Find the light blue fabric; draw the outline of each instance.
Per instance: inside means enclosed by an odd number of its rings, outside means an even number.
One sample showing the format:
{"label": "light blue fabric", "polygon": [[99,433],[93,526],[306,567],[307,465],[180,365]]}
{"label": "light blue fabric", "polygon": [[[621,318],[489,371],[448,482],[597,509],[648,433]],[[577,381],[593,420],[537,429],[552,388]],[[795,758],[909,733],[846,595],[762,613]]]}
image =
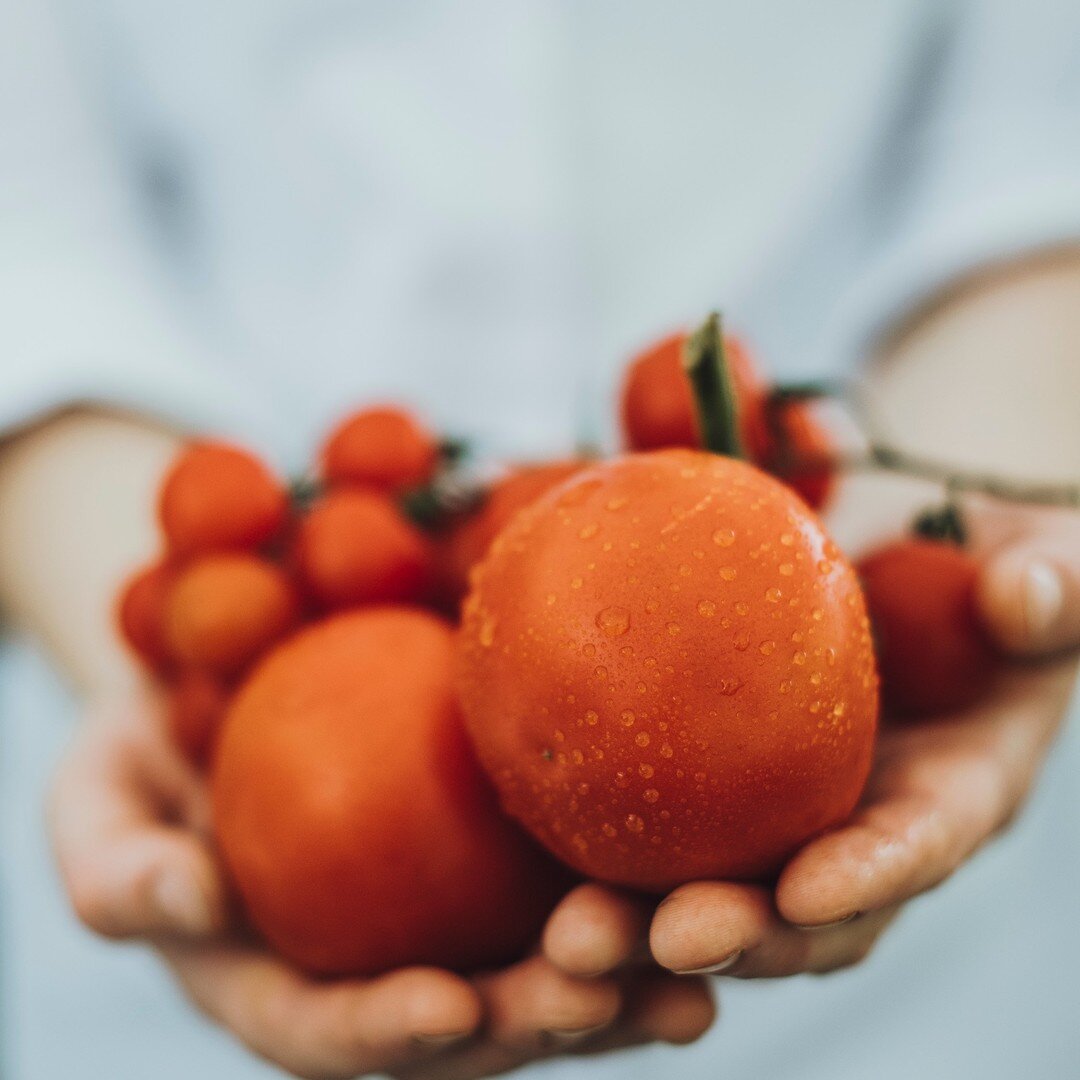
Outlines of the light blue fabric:
{"label": "light blue fabric", "polygon": [[[1080,230],[1080,6],[1062,1],[951,3],[857,0],[652,4],[632,0],[366,3],[195,0],[179,6],[128,0],[0,1],[0,425],[11,427],[73,398],[111,401],[255,441],[287,467],[305,461],[316,433],[351,402],[384,395],[418,402],[444,429],[476,436],[488,451],[524,455],[564,450],[582,435],[613,438],[610,395],[627,351],[721,302],[773,370],[804,376],[856,363],[876,338],[947,282],[986,262],[1075,238]],[[854,1080],[1066,1078],[1080,1056],[1070,1005],[1080,952],[1074,909],[1078,886],[1080,745],[1073,729],[1021,824],[938,893],[914,904],[868,964],[853,973],[765,985],[722,984],[726,1020],[698,1047],[539,1067],[537,1074]],[[187,1010],[150,954],[92,941],[68,915],[49,860],[40,811],[45,778],[74,719],[73,707],[30,647],[9,643],[0,660],[0,797],[3,801],[3,1058],[6,1080],[243,1080],[272,1074]]]}

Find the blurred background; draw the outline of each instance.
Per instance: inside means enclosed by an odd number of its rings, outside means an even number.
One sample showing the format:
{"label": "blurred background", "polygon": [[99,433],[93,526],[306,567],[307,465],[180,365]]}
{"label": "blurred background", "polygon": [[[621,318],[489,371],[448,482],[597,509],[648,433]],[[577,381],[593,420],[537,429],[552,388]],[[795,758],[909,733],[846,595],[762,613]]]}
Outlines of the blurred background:
{"label": "blurred background", "polygon": [[[306,460],[316,435],[350,403],[385,397],[411,401],[441,429],[472,438],[484,454],[520,457],[564,452],[582,439],[614,443],[611,403],[618,372],[632,350],[720,305],[772,374],[803,377],[849,370],[909,313],[971,267],[1074,237],[1080,229],[1076,136],[1080,96],[1080,14],[1069,0],[961,2],[900,0],[639,3],[626,0],[347,3],[342,0],[0,0],[0,424],[17,424],[64,401],[95,400],[143,410],[191,429],[216,429],[253,442],[286,469]],[[827,1078],[1066,1078],[1080,1057],[1072,1004],[1080,951],[1074,908],[1080,885],[1080,748],[1070,729],[1021,824],[940,891],[911,905],[865,966],[827,978],[721,986],[722,1022],[696,1047],[541,1066],[536,1074]],[[94,941],[70,916],[51,865],[41,817],[46,779],[78,709],[36,648],[9,634],[0,661],[0,798],[3,802],[0,1062],[4,1080],[242,1078],[274,1075],[194,1015],[146,951]]]}

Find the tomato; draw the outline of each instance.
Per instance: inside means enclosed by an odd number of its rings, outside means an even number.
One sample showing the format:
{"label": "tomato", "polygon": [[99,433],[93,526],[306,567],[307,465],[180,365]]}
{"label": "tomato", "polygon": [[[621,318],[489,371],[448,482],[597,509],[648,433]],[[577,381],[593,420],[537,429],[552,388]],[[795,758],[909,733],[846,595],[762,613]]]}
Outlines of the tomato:
{"label": "tomato", "polygon": [[[725,355],[738,409],[740,437],[748,459],[785,480],[815,509],[824,505],[833,487],[833,469],[822,463],[832,451],[832,442],[805,402],[789,404],[776,416],[791,461],[787,461],[767,411],[768,390],[744,347],[734,338],[725,338]],[[620,413],[625,442],[632,451],[677,447],[698,448],[701,444],[696,411],[690,382],[681,362],[688,335],[679,333],[668,336],[635,358],[628,367],[621,392]]]}
{"label": "tomato", "polygon": [[308,971],[330,975],[368,975],[412,964],[432,964],[465,971],[500,964],[523,955],[566,885],[565,875],[498,812],[495,799],[469,748],[452,686],[452,631],[435,616],[404,608],[374,608],[335,616],[307,628],[266,657],[239,692],[229,710],[215,756],[212,783],[215,830],[220,850],[253,924],[282,955]]}
{"label": "tomato", "polygon": [[235,675],[294,627],[298,614],[295,589],[279,566],[258,556],[242,554],[220,554],[197,560],[179,574],[171,589],[166,606],[165,633],[173,658],[182,664],[223,676]]}
{"label": "tomato", "polygon": [[394,406],[383,406],[354,412],[333,430],[321,450],[322,474],[329,486],[356,485],[374,487],[392,494],[427,483],[433,476],[439,460],[439,444],[435,436],[408,411]]}
{"label": "tomato", "polygon": [[171,553],[184,556],[230,550],[257,550],[277,536],[288,519],[288,500],[285,488],[255,456],[241,448],[217,442],[198,442],[183,450],[164,478],[159,495],[158,514]]}
{"label": "tomato", "polygon": [[911,538],[887,544],[858,563],[876,640],[885,708],[889,715],[920,717],[955,711],[975,703],[987,693],[1003,660],[978,622],[974,599],[980,564],[972,556],[954,544]]}
{"label": "tomato", "polygon": [[298,579],[309,596],[326,610],[377,602],[409,602],[423,600],[431,591],[434,575],[434,552],[431,542],[401,512],[389,497],[371,490],[333,490],[313,505],[298,526],[291,554]]}
{"label": "tomato", "polygon": [[166,694],[166,725],[173,742],[185,757],[198,768],[205,767],[211,755],[228,699],[227,685],[219,678],[197,669],[187,669],[178,673],[169,683]]}
{"label": "tomato", "polygon": [[460,686],[469,732],[507,810],[571,867],[601,880],[659,892],[702,877],[753,880],[769,876],[810,837],[842,821],[854,808],[868,774],[877,719],[877,678],[867,616],[857,578],[814,514],[790,489],[744,462],[695,451],[671,450],[614,459],[585,470],[523,511],[497,539],[476,574],[461,629]]}
{"label": "tomato", "polygon": [[166,601],[175,573],[175,569],[163,562],[155,562],[136,571],[122,586],[117,602],[116,613],[117,624],[122,638],[141,662],[152,672],[161,673],[169,666],[169,652],[164,633],[164,616]]}
{"label": "tomato", "polygon": [[495,537],[519,512],[553,487],[585,467],[587,463],[579,458],[542,463],[517,465],[491,485],[479,507],[461,516],[438,538],[438,555],[441,590],[455,606],[468,590],[470,572],[483,558]]}

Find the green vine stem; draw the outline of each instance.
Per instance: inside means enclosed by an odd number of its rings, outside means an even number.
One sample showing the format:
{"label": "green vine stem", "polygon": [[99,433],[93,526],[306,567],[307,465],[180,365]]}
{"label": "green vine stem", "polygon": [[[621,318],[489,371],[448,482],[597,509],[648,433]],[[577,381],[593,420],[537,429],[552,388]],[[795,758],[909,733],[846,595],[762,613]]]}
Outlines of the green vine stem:
{"label": "green vine stem", "polygon": [[691,337],[687,343],[683,358],[684,366],[692,386],[703,447],[711,452],[737,458],[744,457],[738,426],[738,407],[726,357],[720,315],[714,311]]}
{"label": "green vine stem", "polygon": [[[787,476],[824,469],[891,472],[943,484],[952,493],[978,493],[1000,500],[1026,504],[1080,509],[1080,484],[1030,481],[1004,478],[989,472],[964,469],[892,446],[871,436],[863,454],[849,455],[796,457],[782,447],[780,458],[784,465],[783,472]],[[785,429],[779,415],[792,403],[825,397],[850,401],[853,387],[839,380],[777,385],[767,400],[772,431],[782,434]]]}

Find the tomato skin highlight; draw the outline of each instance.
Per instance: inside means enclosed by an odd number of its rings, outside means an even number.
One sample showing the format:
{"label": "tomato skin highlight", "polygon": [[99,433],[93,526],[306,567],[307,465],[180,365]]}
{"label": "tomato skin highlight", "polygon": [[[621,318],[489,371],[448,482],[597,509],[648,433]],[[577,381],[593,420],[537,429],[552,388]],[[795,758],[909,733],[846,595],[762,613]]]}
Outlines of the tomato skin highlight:
{"label": "tomato skin highlight", "polygon": [[301,585],[318,606],[328,611],[357,605],[392,602],[419,602],[431,592],[434,575],[434,553],[431,541],[412,524],[389,498],[376,491],[343,489],[331,491],[314,504],[298,524],[291,552],[292,563]]}
{"label": "tomato skin highlight", "polygon": [[254,925],[279,953],[305,970],[322,975],[369,975],[411,964],[432,964],[466,972],[518,959],[535,940],[546,917],[568,884],[568,876],[501,814],[464,734],[452,681],[452,630],[435,616],[413,609],[384,607],[344,613],[313,624],[277,648],[255,670],[230,705],[215,756],[212,779],[215,832],[222,856]]}
{"label": "tomato skin highlight", "polygon": [[492,546],[466,602],[460,640],[460,688],[469,732],[508,812],[570,866],[600,880],[657,892],[697,879],[765,880],[810,837],[844,820],[854,808],[869,772],[878,711],[876,668],[863,598],[855,574],[814,515],[787,487],[743,462],[695,451],[671,450],[616,458],[584,471],[519,514]]}
{"label": "tomato skin highlight", "polygon": [[[738,409],[740,436],[747,459],[781,478],[814,509],[820,509],[831,495],[835,480],[833,467],[823,463],[832,453],[832,440],[813,414],[809,404],[803,402],[788,404],[778,417],[789,452],[795,460],[805,463],[787,476],[788,463],[782,460],[780,444],[767,412],[768,387],[759,375],[747,350],[737,339],[725,336],[725,355]],[[678,447],[699,448],[701,443],[692,389],[681,359],[688,335],[680,332],[667,336],[632,360],[625,374],[620,397],[620,421],[627,448],[638,451]]]}
{"label": "tomato skin highlight", "polygon": [[439,461],[439,445],[435,436],[409,411],[392,405],[362,409],[345,418],[330,434],[323,446],[320,455],[322,476],[328,485],[373,487],[392,495],[431,481]]}
{"label": "tomato skin highlight", "polygon": [[196,442],[182,451],[163,478],[158,501],[158,517],[171,554],[182,557],[227,551],[256,551],[279,535],[288,519],[288,499],[286,489],[258,458],[242,448],[219,442]]}
{"label": "tomato skin highlight", "polygon": [[1003,661],[978,620],[974,599],[980,565],[972,556],[953,544],[913,538],[891,543],[866,556],[858,565],[876,638],[884,704],[889,717],[925,717],[956,711],[976,703],[987,694]]}

